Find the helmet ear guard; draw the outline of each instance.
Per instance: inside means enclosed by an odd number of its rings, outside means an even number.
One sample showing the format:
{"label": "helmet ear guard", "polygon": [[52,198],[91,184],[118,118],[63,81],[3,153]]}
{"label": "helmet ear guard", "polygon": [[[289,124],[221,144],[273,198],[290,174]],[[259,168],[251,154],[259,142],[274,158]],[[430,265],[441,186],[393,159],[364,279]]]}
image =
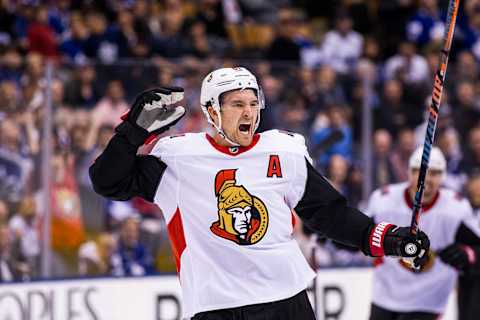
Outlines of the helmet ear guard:
{"label": "helmet ear guard", "polygon": [[[259,102],[260,109],[265,109],[265,101],[263,92],[260,86],[258,85],[256,77],[249,71],[245,68],[241,67],[236,67],[232,68],[224,68],[218,69],[208,74],[203,80],[201,89],[200,102],[202,110],[208,121],[224,139],[234,146],[240,145],[227,137],[222,128],[222,120],[220,112],[221,104],[221,96],[228,92],[238,90],[253,89]],[[212,107],[217,112],[218,118],[218,125],[215,122],[208,112],[208,107]],[[255,123],[254,132],[257,130],[260,122],[260,110]]]}

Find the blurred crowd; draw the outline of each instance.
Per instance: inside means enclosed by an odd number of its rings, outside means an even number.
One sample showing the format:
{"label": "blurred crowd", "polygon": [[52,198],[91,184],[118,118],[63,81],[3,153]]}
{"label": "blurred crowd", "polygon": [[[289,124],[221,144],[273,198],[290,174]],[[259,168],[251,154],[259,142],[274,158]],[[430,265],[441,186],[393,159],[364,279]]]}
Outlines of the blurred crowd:
{"label": "blurred crowd", "polygon": [[[426,112],[443,37],[447,0],[344,0],[340,1],[248,0],[27,1],[0,0],[0,281],[33,279],[40,276],[40,267],[43,211],[50,209],[53,276],[94,275],[132,276],[174,271],[165,224],[157,207],[140,199],[118,202],[102,199],[93,192],[88,176],[88,167],[105,146],[123,114],[140,91],[163,85],[177,85],[185,88],[187,117],[168,133],[210,130],[199,108],[200,81],[213,67],[241,65],[250,68],[259,78],[264,91],[267,107],[262,113],[260,131],[276,128],[298,132],[305,136],[316,165],[349,200],[352,205],[362,205],[362,181],[365,177],[362,148],[363,110],[367,110],[372,123],[372,180],[374,188],[408,179],[409,154],[424,141]],[[465,0],[462,5],[454,40],[435,141],[448,160],[446,185],[469,198],[477,213],[480,206],[480,0]],[[308,258],[315,267],[367,265],[371,262],[313,234],[298,224],[297,236]],[[45,193],[43,175],[50,176],[50,191]],[[45,130],[49,111],[52,116],[52,128]],[[50,153],[50,163],[45,165],[45,151]],[[51,130],[51,144],[43,138]],[[146,145],[139,152],[147,153],[152,145]]]}

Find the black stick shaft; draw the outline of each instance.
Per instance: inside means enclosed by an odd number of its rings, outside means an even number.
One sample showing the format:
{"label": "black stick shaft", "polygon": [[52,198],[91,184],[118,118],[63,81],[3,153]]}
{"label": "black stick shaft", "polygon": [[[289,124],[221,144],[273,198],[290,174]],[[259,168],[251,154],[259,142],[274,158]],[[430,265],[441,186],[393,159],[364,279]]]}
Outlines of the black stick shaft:
{"label": "black stick shaft", "polygon": [[442,95],[451,45],[453,38],[460,0],[450,0],[449,4],[445,29],[443,49],[440,54],[440,62],[437,71],[435,75],[431,101],[429,109],[429,115],[425,139],[423,149],[422,158],[419,175],[417,183],[417,189],[414,200],[411,224],[411,233],[415,235],[418,231],[419,215],[421,208],[422,200],[425,184],[425,180],[429,164],[430,152],[432,149]]}

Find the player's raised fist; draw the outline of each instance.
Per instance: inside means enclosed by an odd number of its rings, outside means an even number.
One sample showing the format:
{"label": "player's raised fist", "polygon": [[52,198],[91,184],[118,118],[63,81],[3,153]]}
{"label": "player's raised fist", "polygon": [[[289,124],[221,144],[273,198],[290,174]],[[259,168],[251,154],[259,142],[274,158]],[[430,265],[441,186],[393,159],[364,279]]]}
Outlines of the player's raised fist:
{"label": "player's raised fist", "polygon": [[395,225],[384,222],[374,225],[370,232],[368,239],[368,254],[375,257],[388,256],[395,256],[413,259],[412,263],[414,267],[419,267],[427,262],[427,253],[430,246],[430,242],[427,235],[423,232],[419,230],[416,236],[412,235],[409,227],[399,227]]}
{"label": "player's raised fist", "polygon": [[137,145],[143,144],[145,140],[153,135],[157,135],[162,133],[178,122],[185,114],[185,107],[177,105],[184,98],[184,89],[180,87],[162,87],[145,91],[137,96],[130,110],[122,116],[123,122],[116,129],[117,132],[125,134],[131,143]]}

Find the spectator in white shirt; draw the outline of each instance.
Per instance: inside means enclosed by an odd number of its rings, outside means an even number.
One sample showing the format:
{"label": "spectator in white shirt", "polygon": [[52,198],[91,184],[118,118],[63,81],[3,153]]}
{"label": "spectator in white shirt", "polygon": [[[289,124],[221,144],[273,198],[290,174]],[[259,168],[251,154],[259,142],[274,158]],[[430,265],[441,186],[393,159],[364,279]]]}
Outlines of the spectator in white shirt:
{"label": "spectator in white shirt", "polygon": [[33,196],[28,196],[21,201],[18,212],[9,220],[9,227],[12,232],[13,238],[15,242],[18,242],[21,257],[24,259],[28,267],[28,272],[31,277],[35,277],[38,273],[40,262],[40,249],[39,226],[35,200]]}
{"label": "spectator in white shirt", "polygon": [[103,231],[96,239],[84,243],[79,249],[79,258],[78,271],[80,275],[89,276],[110,275],[112,268],[112,256],[117,246],[117,239],[111,234]]}
{"label": "spectator in white shirt", "polygon": [[362,53],[363,43],[363,37],[357,32],[352,29],[353,23],[349,16],[342,14],[336,20],[335,25],[335,29],[326,33],[321,49],[323,62],[331,66],[337,72],[341,74],[345,74],[350,72],[356,64]]}
{"label": "spectator in white shirt", "polygon": [[408,42],[402,42],[399,47],[398,53],[387,60],[385,64],[384,75],[387,80],[394,78],[396,78],[404,82],[404,83],[414,85],[423,83],[425,81],[429,81],[432,75],[430,73],[428,63],[424,57],[416,53],[416,47],[414,43]]}
{"label": "spectator in white shirt", "polygon": [[10,231],[6,225],[0,225],[0,283],[7,282],[15,280],[15,274],[13,264],[11,258],[11,246],[12,244]]}

